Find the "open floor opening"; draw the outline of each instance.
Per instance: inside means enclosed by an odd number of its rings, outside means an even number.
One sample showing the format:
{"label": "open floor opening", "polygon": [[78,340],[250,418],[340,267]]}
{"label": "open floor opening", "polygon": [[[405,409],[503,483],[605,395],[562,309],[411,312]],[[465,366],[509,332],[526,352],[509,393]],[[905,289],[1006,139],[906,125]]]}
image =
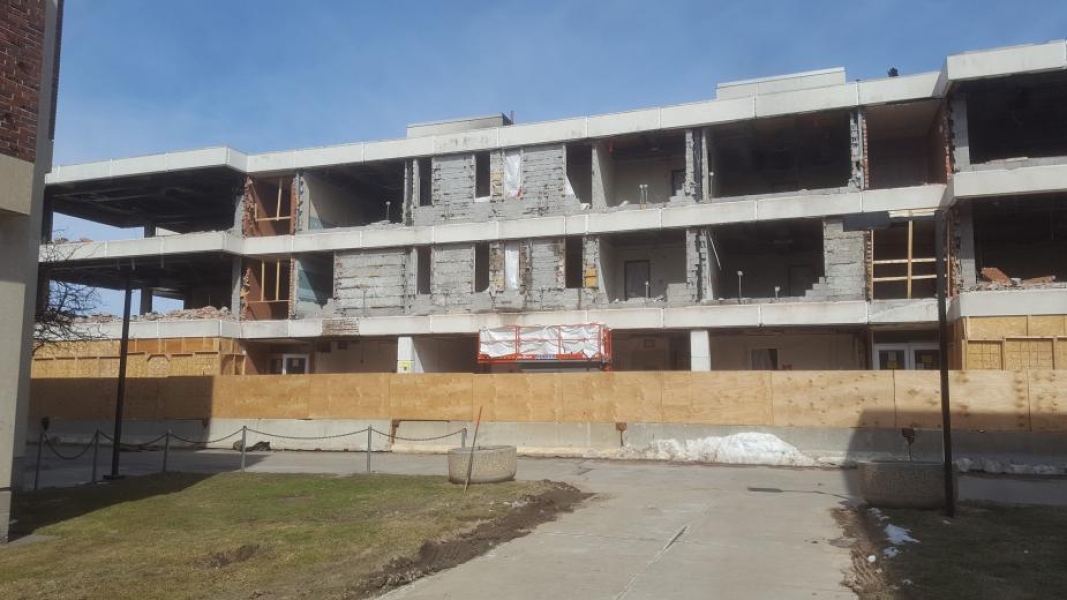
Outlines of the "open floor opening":
{"label": "open floor opening", "polygon": [[610,302],[621,302],[632,301],[641,302],[669,300],[673,296],[688,297],[686,286],[686,263],[685,232],[681,230],[663,230],[659,231],[608,235],[600,237],[600,266],[604,282],[604,289]]}
{"label": "open floor opening", "polygon": [[762,299],[803,297],[824,274],[823,243],[823,230],[822,221],[814,219],[746,223],[711,228],[712,249],[709,268],[712,292],[715,299],[730,299],[753,298]]}

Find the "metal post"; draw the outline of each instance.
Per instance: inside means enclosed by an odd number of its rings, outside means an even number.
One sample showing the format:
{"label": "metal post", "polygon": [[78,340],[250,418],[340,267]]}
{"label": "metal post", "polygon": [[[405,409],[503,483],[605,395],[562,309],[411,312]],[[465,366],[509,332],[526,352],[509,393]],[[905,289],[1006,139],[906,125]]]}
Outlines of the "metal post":
{"label": "metal post", "polygon": [[952,447],[950,397],[948,362],[947,285],[945,244],[945,214],[939,209],[935,214],[935,246],[939,333],[940,373],[940,390],[942,411],[944,490],[946,515],[952,518],[955,514],[954,471]]}
{"label": "metal post", "polygon": [[461,431],[461,447],[466,447],[467,433],[467,429],[465,426]]}
{"label": "metal post", "polygon": [[43,430],[39,432],[38,443],[38,447],[35,470],[34,491],[38,490],[39,486],[40,468],[41,464],[42,452],[45,437],[45,433]]}
{"label": "metal post", "polygon": [[93,455],[92,460],[91,483],[96,483],[98,472],[98,456],[100,435],[100,431],[97,429],[94,434],[93,441]]}
{"label": "metal post", "polygon": [[114,479],[119,478],[120,449],[125,395],[127,358],[129,339],[129,330],[131,307],[132,285],[132,270],[126,275],[122,333],[120,345],[119,370],[118,375],[114,429],[111,472],[109,478]]}
{"label": "metal post", "polygon": [[371,449],[373,429],[372,427],[368,427],[367,430],[366,455],[366,472],[369,473],[371,472]]}
{"label": "metal post", "polygon": [[241,449],[241,454],[240,469],[242,472],[245,471],[246,458],[247,438],[247,426],[243,424],[242,428]]}
{"label": "metal post", "polygon": [[171,431],[168,429],[165,435],[165,441],[163,453],[163,457],[162,472],[165,473],[167,472],[169,453],[170,439]]}

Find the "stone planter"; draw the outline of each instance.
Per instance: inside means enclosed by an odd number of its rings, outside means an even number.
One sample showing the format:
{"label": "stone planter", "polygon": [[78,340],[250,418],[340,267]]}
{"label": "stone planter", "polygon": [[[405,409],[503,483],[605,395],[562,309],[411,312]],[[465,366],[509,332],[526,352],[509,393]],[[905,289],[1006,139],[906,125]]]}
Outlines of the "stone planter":
{"label": "stone planter", "polygon": [[[517,468],[517,452],[515,446],[477,446],[474,451],[470,483],[487,483],[507,481],[514,479]],[[448,466],[449,480],[454,483],[464,483],[466,479],[468,463],[471,455],[471,448],[453,448],[448,451]]]}
{"label": "stone planter", "polygon": [[[897,461],[872,461],[858,463],[861,495],[871,506],[885,508],[937,509],[944,506],[944,473],[942,463]],[[953,478],[953,485],[958,498],[958,482],[954,471]]]}

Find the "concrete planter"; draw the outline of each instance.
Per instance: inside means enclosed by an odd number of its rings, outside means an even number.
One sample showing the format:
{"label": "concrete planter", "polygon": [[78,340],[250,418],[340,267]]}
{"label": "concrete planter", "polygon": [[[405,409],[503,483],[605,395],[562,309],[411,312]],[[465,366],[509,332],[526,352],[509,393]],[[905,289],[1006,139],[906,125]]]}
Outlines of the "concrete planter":
{"label": "concrete planter", "polygon": [[[474,449],[470,483],[487,483],[507,481],[514,479],[517,468],[517,451],[515,446],[480,446]],[[463,483],[466,479],[468,463],[471,455],[471,448],[453,448],[448,451],[448,469],[450,481],[454,483]]]}
{"label": "concrete planter", "polygon": [[[897,461],[872,461],[858,463],[861,495],[871,506],[885,508],[937,509],[944,506],[944,472],[942,463]],[[954,472],[953,483],[958,498],[958,482]]]}

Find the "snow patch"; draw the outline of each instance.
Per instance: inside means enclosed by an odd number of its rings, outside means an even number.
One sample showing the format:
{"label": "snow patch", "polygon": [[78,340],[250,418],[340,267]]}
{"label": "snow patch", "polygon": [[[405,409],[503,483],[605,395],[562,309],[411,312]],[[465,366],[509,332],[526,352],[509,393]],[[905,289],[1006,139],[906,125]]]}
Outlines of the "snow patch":
{"label": "snow patch", "polygon": [[974,459],[963,457],[954,461],[959,472],[964,473],[971,471],[979,471],[992,474],[1023,474],[1046,475],[1057,475],[1065,472],[1062,467],[1051,465],[1043,465],[1021,464],[1011,462],[1005,463],[991,459]]}
{"label": "snow patch", "polygon": [[642,448],[627,446],[621,447],[615,456],[622,458],[627,458],[695,462],[710,462],[724,464],[742,464],[784,466],[817,466],[817,462],[802,453],[796,448],[771,434],[754,432],[744,432],[721,437],[712,436],[681,441],[673,439],[657,440],[650,445]]}
{"label": "snow patch", "polygon": [[920,541],[910,536],[910,530],[905,528],[890,524],[886,524],[885,528],[885,532],[888,542],[894,546],[900,546],[906,543],[918,543]]}

